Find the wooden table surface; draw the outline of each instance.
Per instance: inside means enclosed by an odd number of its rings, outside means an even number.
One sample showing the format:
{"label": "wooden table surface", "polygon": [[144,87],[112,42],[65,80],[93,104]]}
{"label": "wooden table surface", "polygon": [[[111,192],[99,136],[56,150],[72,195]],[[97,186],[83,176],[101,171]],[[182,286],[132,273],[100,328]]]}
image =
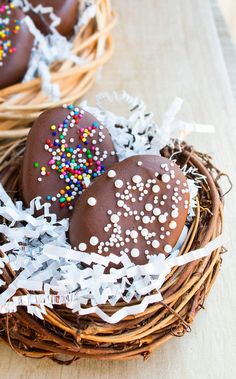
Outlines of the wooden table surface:
{"label": "wooden table surface", "polygon": [[[107,90],[125,90],[144,99],[158,120],[176,96],[186,99],[181,114],[182,119],[215,125],[217,132],[213,135],[200,134],[190,136],[189,140],[199,149],[212,154],[216,164],[230,175],[236,184],[236,123],[235,106],[216,30],[208,0],[114,0],[113,3],[119,14],[119,24],[115,30],[116,50],[112,61],[106,66],[101,78],[86,98],[93,103],[96,92]],[[11,379],[19,378],[30,379],[58,378],[131,379],[135,378],[196,379],[236,379],[236,298],[235,294],[236,280],[235,268],[236,258],[235,228],[236,218],[236,194],[234,189],[226,200],[225,234],[228,238],[227,246],[229,251],[224,257],[221,273],[206,303],[206,309],[199,313],[192,327],[192,332],[181,338],[174,338],[152,355],[146,363],[141,358],[135,361],[119,362],[104,362],[84,360],[78,361],[70,366],[60,366],[48,360],[30,360],[21,357],[7,347],[0,345],[0,378]]]}

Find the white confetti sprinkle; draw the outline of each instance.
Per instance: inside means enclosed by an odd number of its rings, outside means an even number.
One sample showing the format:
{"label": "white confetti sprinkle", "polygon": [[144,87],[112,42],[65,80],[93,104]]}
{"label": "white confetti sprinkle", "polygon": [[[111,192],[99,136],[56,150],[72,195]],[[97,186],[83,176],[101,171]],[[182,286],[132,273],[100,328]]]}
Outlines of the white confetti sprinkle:
{"label": "white confetti sprinkle", "polygon": [[168,183],[170,180],[170,176],[167,174],[163,174],[161,178],[164,183]]}
{"label": "white confetti sprinkle", "polygon": [[122,180],[118,179],[117,179],[114,184],[116,188],[119,188],[117,189],[122,188],[123,184],[124,184]]}
{"label": "white confetti sprinkle", "polygon": [[85,251],[87,249],[87,245],[84,243],[80,243],[78,247],[79,250],[81,251]]}
{"label": "white confetti sprinkle", "polygon": [[117,214],[112,214],[110,218],[111,222],[115,224],[119,222],[120,218],[119,217]]}
{"label": "white confetti sprinkle", "polygon": [[140,254],[139,249],[135,248],[134,247],[131,251],[131,256],[135,258],[137,258]]}
{"label": "white confetti sprinkle", "polygon": [[96,246],[99,242],[98,238],[96,236],[92,236],[90,239],[90,243],[92,246]]}
{"label": "white confetti sprinkle", "polygon": [[124,205],[124,201],[122,200],[118,200],[117,203],[118,207],[123,207]]}
{"label": "white confetti sprinkle", "polygon": [[149,216],[145,216],[142,218],[142,222],[145,224],[148,224],[150,221],[150,217]]}
{"label": "white confetti sprinkle", "polygon": [[152,188],[152,192],[154,193],[158,193],[160,191],[160,187],[158,185],[154,185]]}
{"label": "white confetti sprinkle", "polygon": [[165,215],[161,214],[158,219],[160,223],[165,223],[166,221],[167,220]]}
{"label": "white confetti sprinkle", "polygon": [[152,242],[152,246],[153,248],[157,248],[161,245],[160,244],[158,240],[153,240]]}
{"label": "white confetti sprinkle", "polygon": [[132,177],[132,181],[136,184],[140,183],[142,180],[141,176],[137,175],[135,175]]}
{"label": "white confetti sprinkle", "polygon": [[173,218],[177,218],[179,214],[178,211],[177,207],[176,209],[174,209],[171,213],[171,215]]}
{"label": "white confetti sprinkle", "polygon": [[177,223],[173,220],[169,223],[169,228],[171,229],[175,229],[177,227]]}
{"label": "white confetti sprinkle", "polygon": [[87,202],[89,206],[93,207],[94,206],[96,205],[97,201],[94,197],[89,197],[91,198],[88,198]]}
{"label": "white confetti sprinkle", "polygon": [[113,170],[109,170],[107,174],[108,177],[110,178],[114,178],[116,176],[116,172]]}
{"label": "white confetti sprinkle", "polygon": [[161,210],[158,208],[154,208],[153,211],[154,216],[159,216],[161,214]]}
{"label": "white confetti sprinkle", "polygon": [[168,244],[166,245],[165,245],[164,249],[165,253],[171,253],[172,249],[172,246]]}
{"label": "white confetti sprinkle", "polygon": [[141,232],[141,235],[144,237],[148,235],[148,229],[144,228],[143,228]]}
{"label": "white confetti sprinkle", "polygon": [[150,203],[147,203],[145,206],[145,210],[148,211],[152,211],[153,207],[154,206]]}
{"label": "white confetti sprinkle", "polygon": [[132,230],[130,234],[131,238],[136,239],[138,236],[138,232],[136,230]]}

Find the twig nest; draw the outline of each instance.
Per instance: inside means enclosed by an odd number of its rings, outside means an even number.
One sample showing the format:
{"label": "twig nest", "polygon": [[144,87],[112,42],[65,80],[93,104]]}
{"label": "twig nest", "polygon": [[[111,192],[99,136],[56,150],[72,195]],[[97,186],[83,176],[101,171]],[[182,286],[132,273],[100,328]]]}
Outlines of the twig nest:
{"label": "twig nest", "polygon": [[1,31],[0,40],[0,89],[14,84],[22,80],[27,70],[33,44],[34,38],[30,32],[27,25],[22,20],[25,16],[23,12],[19,9],[14,7],[13,3],[3,2],[0,6],[0,27]]}
{"label": "twig nest", "polygon": [[186,178],[180,168],[172,161],[162,157],[151,155],[140,155],[128,158],[112,166],[110,170],[95,181],[93,185],[86,190],[77,203],[71,219],[69,234],[71,245],[81,251],[95,252],[107,257],[112,253],[119,256],[126,253],[133,263],[142,265],[148,262],[151,255],[162,253],[169,255],[173,250],[186,222],[189,206],[189,191]]}
{"label": "twig nest", "polygon": [[[97,108],[91,108],[84,103],[82,108],[59,108],[41,116],[29,137],[23,164],[24,191],[31,191],[35,186],[35,195],[47,196],[51,190],[60,196],[55,201],[40,205],[39,199],[33,200],[29,209],[23,208],[20,184],[22,178],[21,161],[25,148],[25,140],[5,146],[0,150],[0,178],[4,188],[0,186],[0,208],[2,241],[0,263],[1,267],[0,284],[0,314],[1,338],[11,345],[16,351],[30,357],[49,357],[60,360],[62,355],[76,359],[82,357],[100,359],[121,360],[148,355],[172,337],[181,335],[190,330],[190,325],[201,308],[220,270],[224,239],[222,233],[222,217],[223,209],[222,194],[218,181],[223,174],[213,165],[208,155],[197,152],[185,143],[170,137],[192,128],[190,124],[174,120],[180,101],[175,102],[164,118],[164,127],[160,127],[153,121],[151,112],[146,112],[145,105],[123,92],[121,96],[114,94],[116,100],[125,100],[132,111],[127,119]],[[91,158],[86,155],[88,145],[95,146],[87,122],[96,122],[101,134],[97,137],[103,139],[105,128],[100,130],[99,125],[106,126],[111,134],[119,161],[115,163],[116,159],[111,140],[107,139],[111,154],[107,157],[108,166],[77,199],[71,220],[57,220],[56,215],[50,214],[49,203],[60,213],[60,198],[62,205],[70,193],[60,195],[60,189],[77,183],[73,157],[77,139],[81,137],[85,151],[75,158],[78,164],[89,162],[87,158],[92,159],[95,168],[101,165],[93,154]],[[65,171],[71,181],[67,182],[58,176],[60,170]],[[71,152],[63,148],[68,138],[73,147]],[[80,123],[84,122],[82,135],[75,132]],[[43,210],[40,216],[34,214],[34,208]],[[87,175],[82,176],[82,182],[87,185]],[[67,205],[61,208],[68,215]]]}
{"label": "twig nest", "polygon": [[51,204],[51,212],[55,212],[59,219],[65,218],[70,216],[76,200],[89,185],[91,181],[107,171],[111,165],[117,161],[117,157],[115,151],[114,146],[107,128],[102,125],[94,116],[80,108],[70,105],[68,106],[55,108],[43,113],[34,124],[29,134],[23,161],[22,175],[21,179],[22,195],[24,200],[25,206],[29,206],[31,200],[38,196],[42,198],[43,203],[47,202]]}

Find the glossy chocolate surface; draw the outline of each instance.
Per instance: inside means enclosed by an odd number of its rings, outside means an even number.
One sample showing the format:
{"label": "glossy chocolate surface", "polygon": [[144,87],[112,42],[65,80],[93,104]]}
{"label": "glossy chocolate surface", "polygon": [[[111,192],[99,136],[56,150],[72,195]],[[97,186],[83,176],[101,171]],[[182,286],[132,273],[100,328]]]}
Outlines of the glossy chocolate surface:
{"label": "glossy chocolate surface", "polygon": [[140,155],[131,157],[112,166],[110,170],[95,181],[93,185],[84,192],[77,202],[70,223],[69,237],[71,245],[81,251],[94,252],[106,256],[112,253],[119,256],[127,252],[131,261],[137,264],[144,264],[151,255],[159,253],[169,254],[178,240],[186,221],[189,205],[189,191],[186,179],[180,168],[172,161],[162,157],[151,155]]}
{"label": "glossy chocolate surface", "polygon": [[66,108],[60,107],[49,110],[41,114],[32,127],[27,140],[26,148],[23,160],[21,190],[25,205],[29,206],[31,199],[41,195],[43,203],[48,202],[51,204],[51,212],[56,213],[59,219],[71,216],[75,201],[92,181],[105,172],[117,159],[112,141],[107,128],[100,124],[97,119],[89,113],[71,105]]}
{"label": "glossy chocolate surface", "polygon": [[[79,9],[77,0],[30,0],[29,2],[35,7],[41,4],[42,6],[47,7],[52,7],[56,16],[60,17],[61,21],[57,28],[58,32],[62,35],[66,37],[70,37],[73,33],[74,27],[76,25],[79,15]],[[50,29],[49,27],[52,21],[48,14],[42,15],[44,14],[36,13],[31,10],[28,14],[32,19],[39,30],[44,34],[50,34]]]}
{"label": "glossy chocolate surface", "polygon": [[[24,17],[24,15],[19,8],[15,8],[10,10],[9,16],[9,33],[7,38],[11,46],[12,52],[8,52],[5,57],[1,60],[0,73],[0,89],[1,89],[19,82],[22,80],[27,70],[32,49],[34,39],[27,26],[24,22],[20,22]],[[5,43],[6,39],[1,36],[0,39],[1,45]],[[16,30],[16,26],[20,26],[18,30]],[[8,4],[7,2],[3,4]]]}

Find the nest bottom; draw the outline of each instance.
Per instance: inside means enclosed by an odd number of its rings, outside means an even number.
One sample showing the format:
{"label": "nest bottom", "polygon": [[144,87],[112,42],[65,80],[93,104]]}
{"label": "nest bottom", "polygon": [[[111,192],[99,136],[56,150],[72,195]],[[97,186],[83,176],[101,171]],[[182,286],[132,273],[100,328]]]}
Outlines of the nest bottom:
{"label": "nest bottom", "polygon": [[[28,357],[38,358],[47,357],[62,363],[69,363],[81,357],[112,360],[130,359],[142,355],[145,359],[153,351],[174,336],[182,336],[190,330],[190,326],[199,310],[203,307],[204,301],[214,282],[220,269],[222,248],[218,248],[208,257],[194,261],[182,267],[175,267],[168,276],[161,290],[164,301],[149,306],[144,312],[134,316],[129,316],[117,324],[108,324],[95,315],[81,316],[77,313],[73,313],[64,306],[56,306],[52,309],[48,309],[44,321],[29,315],[23,307],[13,314],[0,316],[1,331],[0,337],[18,353]],[[205,176],[198,194],[196,215],[190,227],[189,232],[181,250],[180,254],[184,254],[192,250],[202,247],[222,233],[222,212],[223,204],[218,179],[222,175],[212,164],[209,156],[193,151],[188,145],[183,145],[181,151],[174,148],[167,147],[162,151],[162,155],[168,158],[176,152],[175,158],[179,166],[196,169],[199,174]],[[0,147],[0,181],[13,199],[19,199],[19,176],[21,161],[25,146],[25,139],[16,143]],[[0,277],[9,285],[17,274],[7,264]],[[119,310],[125,304],[121,302],[114,307],[107,305],[103,306],[103,310],[110,315]],[[187,177],[194,178],[194,170],[189,169]],[[24,290],[16,292],[18,294],[25,294]]]}

